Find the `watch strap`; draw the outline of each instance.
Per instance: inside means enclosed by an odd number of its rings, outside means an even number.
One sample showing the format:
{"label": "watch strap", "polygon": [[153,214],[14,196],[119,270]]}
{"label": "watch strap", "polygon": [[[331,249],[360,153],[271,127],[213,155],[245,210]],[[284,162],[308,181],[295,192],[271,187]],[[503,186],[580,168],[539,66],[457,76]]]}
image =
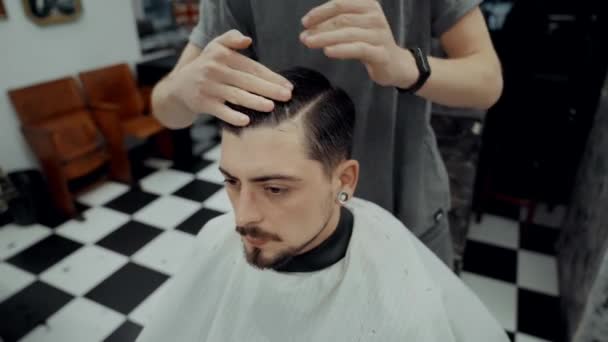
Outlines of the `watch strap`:
{"label": "watch strap", "polygon": [[421,89],[424,85],[430,76],[431,72],[430,66],[427,58],[422,49],[418,47],[409,48],[409,50],[413,55],[416,62],[417,67],[419,71],[419,76],[417,80],[413,85],[408,88],[397,88],[401,92],[410,93],[414,93]]}

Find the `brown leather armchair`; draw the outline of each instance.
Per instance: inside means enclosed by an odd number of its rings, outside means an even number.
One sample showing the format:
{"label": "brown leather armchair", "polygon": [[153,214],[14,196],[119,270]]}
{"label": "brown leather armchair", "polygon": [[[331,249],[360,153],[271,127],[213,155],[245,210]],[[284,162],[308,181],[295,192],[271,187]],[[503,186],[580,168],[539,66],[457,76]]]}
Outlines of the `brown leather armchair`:
{"label": "brown leather armchair", "polygon": [[86,96],[93,107],[102,107],[114,111],[122,132],[125,136],[130,136],[140,140],[155,139],[157,148],[162,156],[168,159],[172,159],[173,153],[173,144],[168,130],[163,127],[161,123],[148,113],[149,107],[149,89],[139,89],[128,65],[123,63],[83,72],[79,74]]}
{"label": "brown leather armchair", "polygon": [[75,79],[68,77],[17,89],[9,90],[8,94],[20,120],[22,133],[39,161],[48,182],[51,194],[57,208],[70,217],[79,216],[75,207],[73,194],[67,182],[86,176],[99,169],[104,165],[109,164],[109,172],[113,179],[125,182],[131,182],[130,168],[128,158],[122,147],[122,137],[112,121],[107,119],[115,114],[102,107],[88,108]]}

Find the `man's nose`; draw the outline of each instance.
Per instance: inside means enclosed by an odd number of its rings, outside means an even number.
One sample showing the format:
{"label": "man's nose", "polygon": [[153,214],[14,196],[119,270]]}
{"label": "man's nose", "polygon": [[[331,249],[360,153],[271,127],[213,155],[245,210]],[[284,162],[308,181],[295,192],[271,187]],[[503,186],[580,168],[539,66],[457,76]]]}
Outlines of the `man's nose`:
{"label": "man's nose", "polygon": [[253,192],[246,189],[243,189],[239,192],[238,197],[237,206],[234,208],[236,221],[237,226],[245,227],[260,222],[262,218],[262,216],[255,199],[255,195]]}

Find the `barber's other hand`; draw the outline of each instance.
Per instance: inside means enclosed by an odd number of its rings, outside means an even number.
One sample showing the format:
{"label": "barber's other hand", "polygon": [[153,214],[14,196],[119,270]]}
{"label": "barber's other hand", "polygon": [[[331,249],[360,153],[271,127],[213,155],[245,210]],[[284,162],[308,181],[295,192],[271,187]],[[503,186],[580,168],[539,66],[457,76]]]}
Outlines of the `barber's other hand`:
{"label": "barber's other hand", "polygon": [[269,112],[275,107],[272,100],[285,101],[291,99],[291,82],[259,63],[237,52],[250,46],[253,41],[236,30],[231,30],[213,40],[206,46],[198,57],[171,76],[172,89],[171,94],[184,104],[188,109],[195,113],[207,113],[231,124],[241,126],[248,124],[249,118],[244,114],[230,108],[224,103],[227,102],[260,111]]}
{"label": "barber's other hand", "polygon": [[365,66],[371,79],[382,86],[392,86],[413,83],[417,77],[417,70],[413,56],[408,50],[402,48],[397,45],[385,15],[380,4],[377,0],[332,0],[311,10],[302,19],[302,23],[305,29],[300,35],[300,39],[308,48],[323,48],[325,55],[331,58],[360,60]]}

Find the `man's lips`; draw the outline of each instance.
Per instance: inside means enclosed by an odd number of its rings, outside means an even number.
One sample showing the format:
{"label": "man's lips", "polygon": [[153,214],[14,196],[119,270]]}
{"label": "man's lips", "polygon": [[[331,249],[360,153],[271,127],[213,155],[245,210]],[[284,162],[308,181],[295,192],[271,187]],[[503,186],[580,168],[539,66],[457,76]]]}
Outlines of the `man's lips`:
{"label": "man's lips", "polygon": [[250,236],[246,236],[244,237],[248,244],[249,244],[256,247],[260,247],[266,244],[270,241],[270,239],[264,238],[255,238]]}

